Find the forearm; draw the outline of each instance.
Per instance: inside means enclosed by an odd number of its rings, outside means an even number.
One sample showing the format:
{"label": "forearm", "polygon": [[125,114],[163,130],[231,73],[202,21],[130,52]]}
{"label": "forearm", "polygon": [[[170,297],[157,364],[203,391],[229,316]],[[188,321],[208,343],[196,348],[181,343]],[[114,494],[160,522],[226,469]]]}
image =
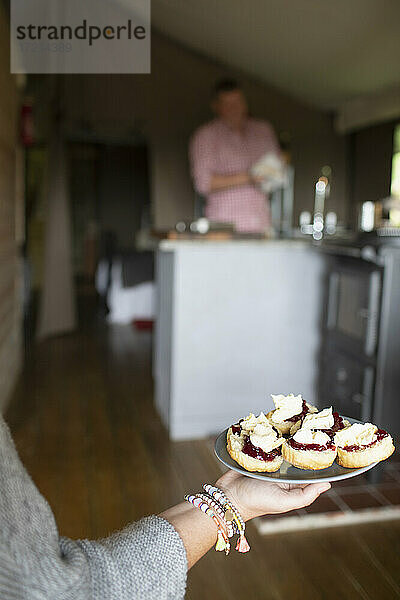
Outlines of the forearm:
{"label": "forearm", "polygon": [[186,550],[187,560],[189,569],[215,544],[217,537],[217,527],[212,518],[207,515],[187,502],[183,502],[163,512],[159,516],[170,522],[179,534],[182,540]]}
{"label": "forearm", "polygon": [[210,187],[209,191],[213,192],[232,187],[235,187],[250,184],[252,183],[252,179],[248,172],[241,172],[236,174],[228,175],[213,175],[210,182]]}

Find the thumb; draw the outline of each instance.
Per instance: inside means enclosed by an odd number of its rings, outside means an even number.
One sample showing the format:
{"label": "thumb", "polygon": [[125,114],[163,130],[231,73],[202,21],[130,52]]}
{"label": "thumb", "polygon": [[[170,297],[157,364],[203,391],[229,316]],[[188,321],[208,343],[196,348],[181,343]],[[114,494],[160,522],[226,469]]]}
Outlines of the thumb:
{"label": "thumb", "polygon": [[329,483],[324,484],[320,483],[318,484],[310,484],[302,488],[300,487],[291,490],[288,495],[288,499],[290,499],[291,508],[287,510],[290,510],[301,508],[309,505],[313,503],[318,497],[322,493],[326,491],[331,487]]}
{"label": "thumb", "polygon": [[331,486],[330,483],[318,483],[314,484],[311,484],[307,486],[302,490],[304,498],[304,506],[311,504],[319,497],[319,495],[329,490]]}

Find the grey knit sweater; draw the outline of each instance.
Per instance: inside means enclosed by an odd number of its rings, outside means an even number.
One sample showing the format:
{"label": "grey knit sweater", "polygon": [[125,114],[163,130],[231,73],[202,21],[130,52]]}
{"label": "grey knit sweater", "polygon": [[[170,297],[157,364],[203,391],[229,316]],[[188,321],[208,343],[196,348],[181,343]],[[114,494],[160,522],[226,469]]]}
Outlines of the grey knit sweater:
{"label": "grey knit sweater", "polygon": [[4,419],[0,417],[0,600],[179,600],[184,598],[186,582],[187,563],[184,545],[176,530],[164,519],[154,516],[147,517],[104,539],[95,541],[85,540],[75,541],[59,536],[53,514],[47,502],[41,495],[21,463]]}

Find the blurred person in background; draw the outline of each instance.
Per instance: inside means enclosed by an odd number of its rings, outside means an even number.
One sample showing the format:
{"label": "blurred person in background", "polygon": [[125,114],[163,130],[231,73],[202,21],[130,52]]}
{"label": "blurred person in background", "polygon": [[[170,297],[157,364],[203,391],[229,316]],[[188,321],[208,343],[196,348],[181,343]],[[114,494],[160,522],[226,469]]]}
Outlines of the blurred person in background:
{"label": "blurred person in background", "polygon": [[280,148],[274,130],[268,122],[249,117],[247,101],[237,81],[225,79],[218,82],[215,87],[211,106],[216,116],[212,121],[198,128],[191,138],[189,152],[191,171],[196,191],[206,198],[205,216],[212,221],[232,223],[238,232],[249,233],[265,233],[270,225],[268,197],[260,187],[261,179],[251,174],[251,167],[266,154],[271,153],[280,157]]}

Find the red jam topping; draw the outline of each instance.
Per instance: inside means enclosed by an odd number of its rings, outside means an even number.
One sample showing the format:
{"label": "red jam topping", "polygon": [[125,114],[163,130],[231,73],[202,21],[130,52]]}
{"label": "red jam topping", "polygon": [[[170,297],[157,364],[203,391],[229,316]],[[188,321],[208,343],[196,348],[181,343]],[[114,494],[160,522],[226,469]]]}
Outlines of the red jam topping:
{"label": "red jam topping", "polygon": [[322,452],[328,450],[335,450],[336,446],[332,441],[327,442],[326,445],[321,445],[312,443],[310,444],[305,444],[297,442],[292,438],[287,441],[291,447],[296,450],[310,450]]}
{"label": "red jam topping", "polygon": [[331,429],[323,429],[322,431],[328,435],[332,438],[334,437],[335,433],[343,429],[344,425],[342,417],[340,416],[338,412],[333,412],[334,423]]}
{"label": "red jam topping", "polygon": [[302,403],[302,412],[287,419],[286,420],[290,422],[296,422],[301,419],[309,412],[309,408],[308,408],[306,403],[304,399]]}
{"label": "red jam topping", "polygon": [[281,447],[277,448],[267,453],[262,450],[262,449],[255,446],[251,442],[249,436],[245,440],[242,450],[243,453],[257,459],[265,461],[270,461],[274,460],[277,456],[281,455]]}
{"label": "red jam topping", "polygon": [[342,448],[348,452],[352,452],[366,449],[374,445],[381,440],[389,435],[385,430],[379,429],[378,429],[376,433],[376,438],[374,441],[367,445],[363,445],[361,446],[357,445],[345,446],[346,447]]}
{"label": "red jam topping", "polygon": [[233,434],[241,435],[240,434],[241,430],[241,426],[240,423],[239,423],[231,426]]}

